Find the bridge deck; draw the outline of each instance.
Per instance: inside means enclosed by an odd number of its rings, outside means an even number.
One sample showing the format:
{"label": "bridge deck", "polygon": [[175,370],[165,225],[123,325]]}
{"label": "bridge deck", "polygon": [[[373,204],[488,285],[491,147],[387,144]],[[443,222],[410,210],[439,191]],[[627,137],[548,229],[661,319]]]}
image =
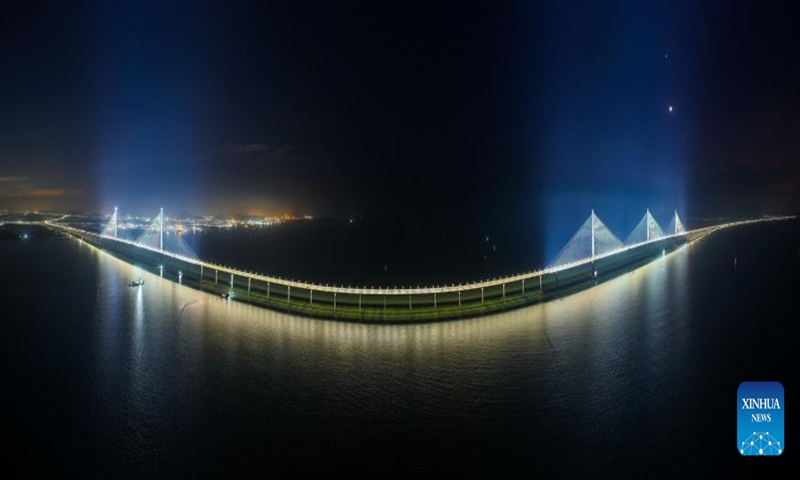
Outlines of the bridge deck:
{"label": "bridge deck", "polygon": [[277,310],[317,317],[357,321],[398,322],[431,321],[482,315],[527,305],[567,294],[630,270],[682,245],[724,228],[773,220],[783,220],[788,216],[727,223],[654,239],[561,266],[499,278],[468,283],[440,286],[397,288],[332,286],[284,279],[250,272],[179,255],[111,236],[93,233],[52,222],[46,222],[47,226],[74,236],[125,260],[183,284],[218,294],[232,292],[233,299]]}

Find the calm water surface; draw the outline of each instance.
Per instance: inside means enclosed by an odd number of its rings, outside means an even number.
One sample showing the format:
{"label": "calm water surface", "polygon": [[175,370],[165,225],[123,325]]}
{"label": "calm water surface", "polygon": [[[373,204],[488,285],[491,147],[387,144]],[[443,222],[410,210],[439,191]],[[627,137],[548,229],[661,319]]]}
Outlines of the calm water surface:
{"label": "calm water surface", "polygon": [[[784,384],[788,406],[794,403],[796,368],[791,355],[798,342],[790,329],[800,316],[797,299],[800,271],[800,230],[796,222],[746,227],[719,233],[631,273],[563,299],[486,318],[423,325],[377,326],[304,319],[227,301],[161,279],[77,241],[60,238],[0,241],[3,367],[6,372],[2,398],[6,439],[13,439],[10,455],[34,476],[51,473],[109,478],[293,473],[346,471],[374,476],[443,473],[462,476],[669,476],[698,473],[698,468],[732,476],[743,466],[734,446],[736,389],[742,380],[779,380]],[[125,284],[140,275],[147,281],[143,289],[131,289]],[[789,436],[785,459],[791,459],[794,436]]]}

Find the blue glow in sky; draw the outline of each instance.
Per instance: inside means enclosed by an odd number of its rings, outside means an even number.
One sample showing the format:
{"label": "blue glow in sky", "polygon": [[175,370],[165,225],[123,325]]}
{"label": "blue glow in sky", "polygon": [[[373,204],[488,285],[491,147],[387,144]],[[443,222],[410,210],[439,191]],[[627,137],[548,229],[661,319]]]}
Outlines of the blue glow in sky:
{"label": "blue glow in sky", "polygon": [[203,50],[207,47],[201,34],[203,22],[189,16],[179,24],[169,20],[179,13],[176,8],[144,3],[130,5],[98,6],[91,38],[93,58],[92,91],[96,122],[96,172],[100,189],[100,203],[107,206],[122,202],[127,212],[147,212],[156,210],[167,201],[174,211],[193,208],[201,197],[203,177],[194,160],[208,145],[204,138],[204,129],[209,123],[204,110],[212,93],[207,88],[210,66],[204,63]]}
{"label": "blue glow in sky", "polygon": [[[545,258],[551,260],[593,208],[617,236],[624,239],[649,207],[658,221],[667,222],[674,209],[684,214],[686,182],[686,153],[682,132],[686,126],[679,107],[685,98],[682,85],[688,70],[681,46],[669,33],[677,30],[668,24],[669,16],[655,3],[630,2],[614,6],[557,4],[550,13],[547,39],[539,49],[539,71],[543,73],[540,88],[532,109],[537,119],[532,138],[535,142],[542,193],[540,200],[546,221]],[[677,106],[670,113],[669,105]]]}
{"label": "blue glow in sky", "polygon": [[648,207],[662,224],[676,209],[690,228],[697,217],[794,213],[800,204],[797,96],[800,68],[794,57],[800,29],[780,11],[728,2],[555,1],[406,5],[399,9],[375,2],[319,2],[312,8],[293,2],[145,2],[17,5],[5,11],[0,52],[8,65],[0,79],[0,207],[110,212],[117,205],[125,212],[150,214],[161,207],[174,214],[281,214],[390,219],[440,226],[443,231],[474,230],[464,236],[490,235],[524,244],[518,263],[534,266],[549,262],[593,208],[617,235],[624,238]]}

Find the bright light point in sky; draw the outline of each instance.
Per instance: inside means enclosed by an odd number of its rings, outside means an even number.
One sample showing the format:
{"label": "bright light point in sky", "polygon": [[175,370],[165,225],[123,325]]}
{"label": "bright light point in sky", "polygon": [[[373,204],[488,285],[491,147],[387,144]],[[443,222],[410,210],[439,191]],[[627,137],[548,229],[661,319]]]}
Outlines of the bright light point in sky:
{"label": "bright light point in sky", "polygon": [[669,107],[668,105],[668,110],[671,114],[673,111],[673,106],[671,105]]}

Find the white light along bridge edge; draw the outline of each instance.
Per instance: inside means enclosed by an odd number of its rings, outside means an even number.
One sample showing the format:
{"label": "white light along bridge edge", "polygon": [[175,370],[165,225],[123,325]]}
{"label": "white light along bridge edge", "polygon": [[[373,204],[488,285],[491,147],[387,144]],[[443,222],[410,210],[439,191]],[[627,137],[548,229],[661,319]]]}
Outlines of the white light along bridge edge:
{"label": "white light along bridge edge", "polygon": [[49,226],[74,234],[87,235],[124,243],[140,248],[149,250],[178,260],[240,277],[296,288],[333,293],[363,295],[416,295],[452,293],[504,285],[513,282],[526,280],[572,268],[577,266],[591,263],[645,244],[659,241],[672,237],[694,236],[698,238],[722,229],[738,226],[764,222],[790,220],[796,216],[775,216],[763,218],[730,222],[660,237],[624,247],[592,257],[569,263],[534,271],[487,280],[433,287],[403,287],[395,288],[373,287],[343,287],[288,280],[281,278],[253,273],[180,255],[112,236],[93,233],[49,221],[44,222]]}

